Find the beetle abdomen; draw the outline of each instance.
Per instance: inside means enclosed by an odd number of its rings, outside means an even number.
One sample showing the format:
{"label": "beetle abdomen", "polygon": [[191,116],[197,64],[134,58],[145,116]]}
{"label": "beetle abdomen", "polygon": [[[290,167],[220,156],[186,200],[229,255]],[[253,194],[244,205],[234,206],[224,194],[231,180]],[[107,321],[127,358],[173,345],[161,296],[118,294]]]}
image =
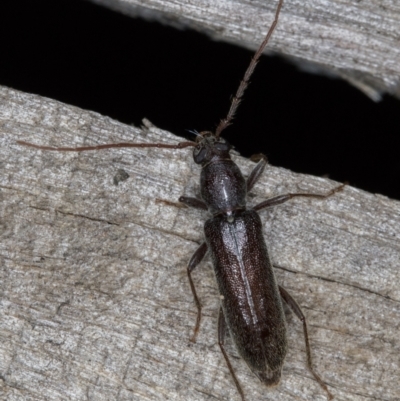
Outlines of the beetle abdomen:
{"label": "beetle abdomen", "polygon": [[264,382],[270,386],[278,383],[287,348],[285,319],[281,299],[271,263],[263,236],[261,220],[254,210],[239,211],[234,217],[233,222],[229,223],[225,215],[221,214],[210,219],[206,222],[204,227],[206,240],[211,256],[221,299],[222,308],[229,332],[241,356],[247,363],[253,372]]}

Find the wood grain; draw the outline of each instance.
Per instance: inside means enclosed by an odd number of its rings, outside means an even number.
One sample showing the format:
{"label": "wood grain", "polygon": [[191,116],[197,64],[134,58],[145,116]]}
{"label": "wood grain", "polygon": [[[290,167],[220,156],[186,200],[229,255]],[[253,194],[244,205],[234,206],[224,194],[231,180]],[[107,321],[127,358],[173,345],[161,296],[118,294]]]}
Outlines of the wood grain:
{"label": "wood grain", "polygon": [[[173,135],[154,127],[142,129],[122,124],[100,115],[37,96],[0,88],[0,273],[0,399],[11,400],[240,400],[216,341],[218,298],[210,262],[203,263],[193,275],[204,308],[204,317],[197,344],[189,344],[196,312],[186,275],[186,264],[202,239],[202,226],[208,214],[159,203],[157,199],[175,201],[183,194],[190,196],[198,192],[198,167],[192,162],[190,150],[126,149],[79,153],[45,152],[17,145],[17,140],[57,146],[74,146],[126,141],[175,142]],[[399,321],[400,202],[347,187],[344,191],[326,201],[297,200],[261,213],[278,280],[297,300],[307,317],[315,365],[337,400],[399,400],[400,364]],[[268,390],[253,376],[231,346],[229,352],[249,400],[324,400],[325,396],[306,368],[301,324],[288,314],[290,348],[279,388]],[[330,180],[297,174],[284,169],[269,166],[249,198],[249,204],[255,204],[273,195],[298,191],[325,192],[338,184]],[[247,176],[254,163],[237,156],[237,162]],[[120,169],[129,174],[129,178],[114,185],[114,178]]]}

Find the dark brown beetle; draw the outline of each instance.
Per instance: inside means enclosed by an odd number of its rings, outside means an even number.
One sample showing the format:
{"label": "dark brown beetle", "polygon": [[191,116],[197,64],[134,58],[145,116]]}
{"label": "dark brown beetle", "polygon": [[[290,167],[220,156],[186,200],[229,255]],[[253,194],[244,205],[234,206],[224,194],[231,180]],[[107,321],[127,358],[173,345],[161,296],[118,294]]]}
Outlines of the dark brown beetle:
{"label": "dark brown beetle", "polygon": [[262,44],[253,57],[233,100],[227,117],[220,122],[214,134],[208,131],[197,134],[196,142],[187,141],[172,145],[153,143],[123,143],[71,148],[60,148],[36,145],[21,141],[17,143],[45,150],[68,151],[80,151],[124,147],[151,147],[177,149],[194,147],[193,156],[195,163],[202,166],[200,184],[202,199],[182,197],[178,200],[188,206],[208,211],[212,216],[206,222],[204,228],[205,240],[190,259],[187,270],[190,284],[198,311],[194,334],[190,341],[195,341],[200,327],[201,315],[201,307],[191,275],[196,266],[201,262],[206,254],[210,253],[221,299],[221,306],[218,322],[218,339],[220,347],[237,388],[243,401],[245,396],[224,348],[225,334],[229,333],[240,355],[255,375],[268,386],[276,386],[280,381],[282,368],[287,351],[286,325],[282,302],[283,299],[302,322],[305,340],[308,367],[314,377],[327,394],[329,399],[333,398],[326,385],[313,369],[305,317],[297,304],[287,291],[277,284],[263,235],[262,223],[257,211],[283,203],[295,197],[307,197],[324,199],[341,190],[344,185],[339,186],[326,194],[292,193],[281,195],[267,200],[250,209],[246,208],[246,195],[252,189],[265,168],[267,161],[263,156],[246,180],[237,165],[231,160],[230,154],[231,146],[219,135],[231,123],[254,69],[276,26],[283,1],[279,0],[274,20]]}

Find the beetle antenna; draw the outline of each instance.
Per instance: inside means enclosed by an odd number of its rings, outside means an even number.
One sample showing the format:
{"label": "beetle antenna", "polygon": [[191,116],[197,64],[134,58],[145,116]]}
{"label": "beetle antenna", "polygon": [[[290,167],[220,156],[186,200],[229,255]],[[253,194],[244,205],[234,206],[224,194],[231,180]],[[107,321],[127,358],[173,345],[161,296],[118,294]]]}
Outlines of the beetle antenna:
{"label": "beetle antenna", "polygon": [[15,141],[20,145],[26,146],[42,150],[51,151],[77,152],[107,149],[114,148],[158,148],[179,149],[196,146],[196,142],[188,141],[182,142],[175,144],[151,143],[121,143],[98,145],[91,146],[73,147],[60,147],[44,146],[26,142],[18,140],[19,141]]}
{"label": "beetle antenna", "polygon": [[257,51],[254,55],[247,69],[235,95],[233,99],[228,113],[226,117],[220,121],[215,133],[215,137],[219,137],[222,131],[230,125],[240,103],[244,93],[249,84],[249,80],[258,62],[260,57],[264,50],[277,24],[279,15],[283,4],[283,0],[279,0],[279,2],[275,13],[275,17],[264,40]]}

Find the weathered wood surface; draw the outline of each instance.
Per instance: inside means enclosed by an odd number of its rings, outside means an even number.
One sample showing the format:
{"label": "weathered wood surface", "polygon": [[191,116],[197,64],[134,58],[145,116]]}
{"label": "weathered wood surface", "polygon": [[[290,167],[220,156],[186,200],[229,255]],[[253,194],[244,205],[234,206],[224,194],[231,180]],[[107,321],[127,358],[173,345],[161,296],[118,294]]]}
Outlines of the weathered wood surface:
{"label": "weathered wood surface", "polygon": [[[389,93],[400,98],[400,2],[396,0],[370,0],[364,1],[342,0],[312,0],[305,2],[285,0],[278,27],[267,50],[284,55],[304,68],[342,77],[357,87],[373,99],[378,99],[382,93]],[[266,33],[278,1],[220,0],[216,1],[202,0],[91,0],[94,2],[128,14],[156,20],[178,27],[186,27],[204,32],[216,39],[228,41],[256,49]]]}
{"label": "weathered wood surface", "polygon": [[[40,97],[2,88],[0,94],[0,268],[0,400],[7,400],[215,400],[240,400],[216,341],[218,297],[210,262],[203,263],[193,275],[204,309],[204,318],[197,344],[189,344],[196,312],[186,275],[186,264],[202,239],[202,226],[207,214],[157,203],[156,198],[175,202],[181,194],[194,195],[198,189],[198,167],[193,164],[190,150],[176,151],[148,149],[127,149],[80,153],[45,152],[17,145],[16,139],[42,144],[74,146],[124,141],[176,141],[172,135],[155,128],[141,130],[96,114]],[[400,202],[348,187],[327,201],[297,200],[261,213],[279,283],[292,293],[307,315],[315,364],[337,400],[400,400],[400,288]],[[234,357],[233,362],[249,400],[325,400],[325,396],[306,368],[301,324],[289,314],[289,350],[280,387],[267,390],[241,361]],[[296,174],[284,169],[269,166],[249,200],[253,204],[274,195],[292,191],[327,191],[338,184],[326,179]],[[114,185],[113,180],[120,168],[130,174],[127,180]],[[247,175],[254,163],[237,156],[240,166]]]}

